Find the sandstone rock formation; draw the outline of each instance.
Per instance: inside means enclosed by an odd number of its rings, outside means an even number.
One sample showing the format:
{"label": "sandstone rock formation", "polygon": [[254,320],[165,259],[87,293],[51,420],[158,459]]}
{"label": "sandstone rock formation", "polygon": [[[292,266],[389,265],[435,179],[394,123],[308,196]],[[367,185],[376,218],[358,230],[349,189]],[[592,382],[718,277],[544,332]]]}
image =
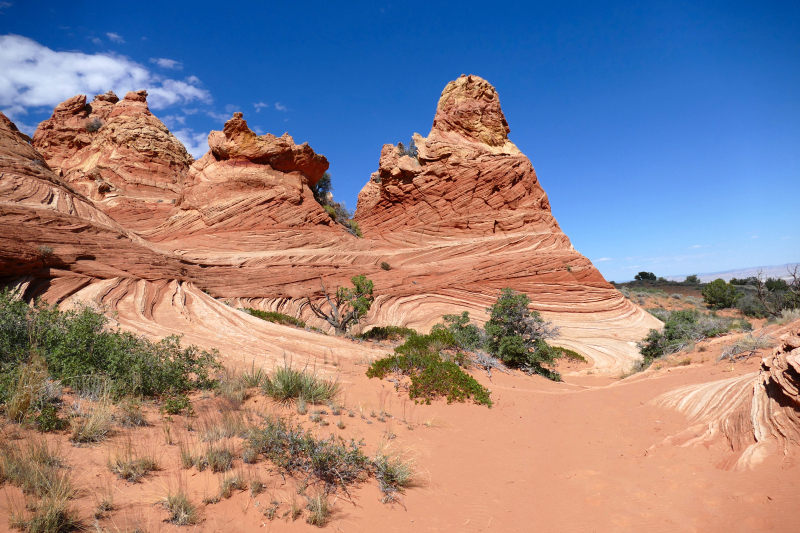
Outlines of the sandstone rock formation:
{"label": "sandstone rock formation", "polygon": [[730,379],[678,388],[655,399],[653,403],[663,407],[675,409],[685,414],[692,425],[683,432],[667,439],[667,443],[688,446],[702,444],[707,446],[718,440],[724,440],[734,454],[718,466],[739,469],[752,468],[769,456],[778,453],[786,457],[796,452],[800,443],[800,328],[796,327],[781,337],[772,355],[764,358],[759,371]]}
{"label": "sandstone rock formation", "polygon": [[230,251],[246,249],[250,251],[278,246],[284,249],[294,247],[276,241],[269,234],[294,229],[301,229],[307,233],[321,232],[341,237],[344,232],[314,199],[309,187],[317,183],[329,166],[326,158],[314,152],[306,143],[297,146],[288,134],[278,137],[268,134],[262,138],[250,130],[241,112],[237,112],[225,125],[223,131],[212,131],[209,137],[209,152],[192,165],[185,179],[172,217],[159,227],[145,234],[150,240],[181,249]]}
{"label": "sandstone rock formation", "polygon": [[111,92],[96,96],[90,105],[86,105],[86,97],[81,95],[72,98],[57,106],[51,118],[41,124],[34,135],[33,146],[45,154],[51,167],[76,188],[94,201],[97,206],[130,229],[138,230],[152,228],[165,219],[181,191],[183,180],[193,160],[184,147],[169,131],[163,123],[150,112],[146,102],[147,91],[128,92],[121,101]]}
{"label": "sandstone rock formation", "polygon": [[[634,343],[660,322],[622,297],[572,245],[555,220],[529,160],[508,140],[508,127],[495,89],[481,78],[464,76],[445,87],[429,137],[417,136],[418,158],[402,155],[391,144],[383,148],[378,171],[360,196],[357,214],[366,238],[358,239],[333,222],[313,198],[310,188],[328,167],[327,160],[305,144],[297,146],[291,137],[256,136],[239,113],[209,137],[209,152],[195,163],[147,108],[143,92],[131,93],[115,104],[111,96],[95,99],[89,111],[81,97],[65,102],[38,132],[36,143],[64,177],[64,183],[49,169],[3,194],[3,207],[26,208],[7,221],[22,228],[0,242],[5,257],[27,256],[18,266],[2,265],[0,275],[49,298],[86,297],[103,304],[131,329],[150,333],[191,331],[200,317],[216,325],[197,333],[197,344],[224,350],[233,345],[220,330],[242,340],[245,328],[232,328],[218,307],[201,305],[195,295],[201,289],[234,307],[253,307],[290,313],[325,329],[300,302],[307,295],[320,297],[320,280],[330,287],[348,284],[351,277],[362,273],[375,281],[377,298],[365,325],[405,325],[425,332],[445,314],[468,310],[478,323],[486,319],[486,309],[505,286],[528,293],[535,308],[562,328],[558,343],[590,357],[596,370],[615,373],[626,370],[639,356]],[[45,221],[40,204],[55,196],[82,210],[58,206]],[[56,248],[46,265],[34,250],[41,243]],[[95,113],[104,123],[96,133],[80,129]],[[389,272],[380,268],[382,261],[391,264]],[[34,186],[36,193],[19,192]]]}

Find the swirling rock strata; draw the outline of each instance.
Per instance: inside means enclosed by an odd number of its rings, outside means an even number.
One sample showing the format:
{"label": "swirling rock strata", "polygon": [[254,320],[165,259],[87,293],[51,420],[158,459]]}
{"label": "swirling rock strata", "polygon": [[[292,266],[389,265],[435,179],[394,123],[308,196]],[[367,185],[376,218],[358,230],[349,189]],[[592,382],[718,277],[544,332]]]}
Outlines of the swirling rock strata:
{"label": "swirling rock strata", "polygon": [[752,468],[771,455],[779,453],[786,457],[796,452],[800,442],[800,327],[795,327],[783,336],[771,355],[763,359],[759,371],[730,379],[678,388],[656,398],[653,403],[662,407],[675,409],[687,416],[691,426],[683,432],[668,438],[666,442],[686,446],[712,443],[723,438],[733,455],[718,465],[724,468],[746,469]]}

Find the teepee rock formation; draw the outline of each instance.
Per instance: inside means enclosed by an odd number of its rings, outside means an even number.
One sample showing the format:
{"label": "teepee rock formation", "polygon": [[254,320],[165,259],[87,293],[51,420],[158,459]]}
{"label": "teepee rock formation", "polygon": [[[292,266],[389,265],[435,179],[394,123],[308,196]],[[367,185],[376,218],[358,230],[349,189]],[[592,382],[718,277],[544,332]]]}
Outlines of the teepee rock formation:
{"label": "teepee rock formation", "polygon": [[[504,286],[529,294],[534,308],[562,328],[557,343],[591,358],[597,371],[626,371],[639,356],[634,343],[660,322],[624,298],[570,242],[552,215],[549,202],[531,164],[508,138],[509,129],[495,89],[478,76],[462,76],[444,88],[429,137],[415,136],[418,154],[405,154],[392,144],[383,147],[378,169],[360,195],[356,218],[365,234],[363,240],[348,233],[315,201],[310,189],[328,168],[327,158],[289,136],[255,135],[239,112],[209,136],[209,151],[195,163],[180,143],[148,109],[145,91],[132,92],[119,102],[112,93],[97,96],[89,106],[82,95],[63,102],[39,128],[31,148],[8,122],[1,154],[6,165],[21,171],[3,174],[1,203],[9,229],[0,239],[0,275],[56,301],[69,295],[102,303],[132,330],[155,335],[186,334],[197,344],[227,350],[235,344],[254,356],[266,339],[246,340],[249,325],[228,331],[233,315],[202,293],[201,289],[234,307],[253,307],[293,314],[318,327],[327,327],[302,304],[305,296],[321,299],[320,282],[331,288],[347,284],[353,275],[364,274],[375,282],[376,301],[364,325],[402,325],[426,332],[446,314],[468,311],[479,324]],[[54,248],[52,256],[44,257],[36,248],[42,245]]]}
{"label": "teepee rock formation", "polygon": [[52,117],[41,124],[34,135],[33,146],[46,156],[51,167],[69,183],[95,202],[97,206],[130,229],[139,230],[153,227],[165,219],[182,189],[183,180],[194,160],[182,144],[149,109],[146,101],[147,91],[128,92],[120,101],[113,92],[95,96],[92,104],[86,105],[86,96],[78,95],[57,106]]}

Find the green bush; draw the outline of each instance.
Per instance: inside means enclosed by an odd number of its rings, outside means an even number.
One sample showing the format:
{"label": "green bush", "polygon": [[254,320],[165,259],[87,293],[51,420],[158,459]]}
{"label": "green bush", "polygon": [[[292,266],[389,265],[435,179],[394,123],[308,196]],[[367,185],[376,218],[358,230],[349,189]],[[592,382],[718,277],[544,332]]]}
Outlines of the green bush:
{"label": "green bush", "polygon": [[32,350],[40,352],[44,358],[49,374],[76,389],[82,390],[100,378],[107,378],[112,393],[116,396],[130,395],[153,396],[213,386],[211,372],[220,368],[216,352],[201,351],[196,346],[181,347],[179,336],[171,336],[155,342],[128,332],[110,328],[108,318],[87,306],[81,306],[71,311],[61,311],[40,301],[33,306],[15,298],[11,292],[4,290],[0,296],[0,373],[7,373],[27,359]]}
{"label": "green bush", "polygon": [[380,266],[382,270],[388,271],[391,270],[391,267],[389,263],[387,262],[381,262]]}
{"label": "green bush", "polygon": [[418,334],[414,329],[397,326],[377,326],[364,333],[357,337],[364,340],[380,341],[385,340],[397,340]]}
{"label": "green bush", "polygon": [[684,279],[683,283],[688,284],[700,284],[701,282],[700,278],[696,275],[692,274],[694,275],[689,275]]}
{"label": "green bush", "polygon": [[[358,275],[350,278],[354,288],[338,287],[333,295],[329,295],[324,283],[320,280],[322,290],[325,297],[325,302],[319,305],[306,296],[305,302],[316,316],[327,321],[335,330],[337,335],[343,334],[352,326],[357,323],[366,315],[374,301],[373,289],[375,284],[363,275]],[[327,304],[328,310],[323,309]]]}
{"label": "green bush", "polygon": [[652,281],[656,281],[658,277],[654,274],[655,273],[642,271],[635,275],[634,279],[638,281],[645,281],[643,280]]}
{"label": "green bush", "polygon": [[290,325],[305,328],[306,324],[305,322],[289,315],[278,312],[266,311],[250,308],[245,308],[244,311],[251,315],[261,319],[267,321],[283,325]]}
{"label": "green bush", "polygon": [[501,295],[492,307],[486,310],[491,313],[491,318],[485,325],[487,339],[485,345],[488,352],[497,357],[509,366],[520,368],[529,373],[535,373],[556,381],[560,380],[560,374],[547,367],[554,364],[562,352],[552,349],[545,341],[558,335],[558,329],[540,317],[539,313],[528,309],[530,298],[507,287],[501,291]]}
{"label": "green bush", "polygon": [[734,306],[739,294],[738,290],[732,285],[721,279],[717,279],[712,282],[705,285],[701,291],[705,302],[713,309],[717,309],[730,308]]}
{"label": "green bush", "polygon": [[330,217],[332,219],[335,221],[337,220],[337,214],[335,210],[332,206],[328,205],[323,206],[323,207],[326,212]]}
{"label": "green bush", "polygon": [[442,324],[435,325],[432,329],[432,333],[441,330],[446,330],[452,335],[454,344],[457,348],[471,352],[481,348],[482,340],[479,328],[475,325],[470,323],[469,313],[465,311],[460,315],[444,315]]}
{"label": "green bush", "polygon": [[456,362],[466,363],[466,356],[457,354],[446,361],[442,356],[442,350],[458,348],[458,343],[451,331],[441,328],[432,330],[429,335],[411,335],[404,344],[395,348],[395,355],[374,361],[366,373],[367,377],[381,379],[391,374],[405,375],[410,377],[409,398],[427,403],[439,397],[445,397],[448,402],[464,402],[470,399],[476,403],[491,406],[490,393],[471,376],[464,372]]}
{"label": "green bush", "polygon": [[747,317],[756,318],[764,318],[770,315],[763,304],[755,295],[748,291],[744,291],[739,293],[735,303],[735,308]]}
{"label": "green bush", "polygon": [[315,200],[321,205],[323,206],[327,205],[329,192],[333,191],[331,175],[326,171],[317,183],[310,187]]}

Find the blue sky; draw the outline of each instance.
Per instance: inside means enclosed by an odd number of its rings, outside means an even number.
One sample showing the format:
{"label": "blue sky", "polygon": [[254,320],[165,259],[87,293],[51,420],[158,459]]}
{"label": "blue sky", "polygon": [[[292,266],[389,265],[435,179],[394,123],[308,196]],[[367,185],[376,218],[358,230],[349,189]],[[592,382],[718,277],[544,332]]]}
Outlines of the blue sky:
{"label": "blue sky", "polygon": [[74,94],[149,88],[151,108],[197,155],[205,151],[205,137],[239,109],[255,131],[280,135],[288,130],[297,143],[306,141],[330,160],[336,198],[354,209],[358,192],[376,168],[383,143],[406,142],[414,131],[427,136],[442,87],[463,73],[481,75],[497,87],[511,130],[510,138],[530,158],[551,201],[553,212],[576,249],[591,259],[609,280],[628,280],[641,269],[667,276],[800,261],[800,5],[796,2],[600,2],[520,3],[454,2],[408,3],[354,2],[147,2],[104,4],[93,2],[26,2],[10,0],[0,4],[0,108],[28,132],[51,113],[53,105]]}

